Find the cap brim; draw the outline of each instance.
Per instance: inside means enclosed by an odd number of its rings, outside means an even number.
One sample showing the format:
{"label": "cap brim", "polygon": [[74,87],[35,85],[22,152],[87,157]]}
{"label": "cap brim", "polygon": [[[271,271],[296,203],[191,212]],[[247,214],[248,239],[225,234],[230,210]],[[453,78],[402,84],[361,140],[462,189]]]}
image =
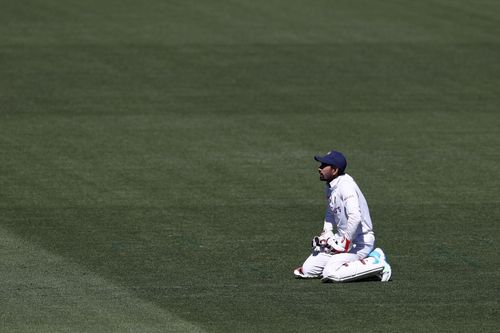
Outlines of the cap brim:
{"label": "cap brim", "polygon": [[313,157],[315,158],[314,159],[318,162],[328,164],[328,162],[325,158],[325,157],[317,155]]}

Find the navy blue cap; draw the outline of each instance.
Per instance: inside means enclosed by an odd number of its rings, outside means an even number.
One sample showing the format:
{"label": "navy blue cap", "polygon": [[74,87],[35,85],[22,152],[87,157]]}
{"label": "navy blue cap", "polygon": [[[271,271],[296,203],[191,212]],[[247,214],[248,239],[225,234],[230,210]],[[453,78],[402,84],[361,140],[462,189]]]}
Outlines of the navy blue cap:
{"label": "navy blue cap", "polygon": [[320,156],[318,155],[314,157],[315,160],[321,163],[328,164],[340,169],[343,173],[347,166],[347,162],[344,156],[341,152],[335,151],[331,151],[324,156]]}

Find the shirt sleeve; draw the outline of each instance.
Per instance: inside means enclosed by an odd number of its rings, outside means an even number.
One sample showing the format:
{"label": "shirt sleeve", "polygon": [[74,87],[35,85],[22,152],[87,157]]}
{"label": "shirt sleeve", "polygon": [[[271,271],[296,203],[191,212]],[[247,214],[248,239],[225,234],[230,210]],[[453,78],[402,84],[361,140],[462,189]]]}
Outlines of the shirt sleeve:
{"label": "shirt sleeve", "polygon": [[357,193],[355,189],[347,186],[343,192],[341,198],[344,203],[345,212],[347,219],[347,224],[344,231],[344,236],[350,240],[352,240],[355,235],[358,228],[360,224],[362,219],[361,210]]}
{"label": "shirt sleeve", "polygon": [[329,205],[327,204],[325,212],[324,225],[323,230],[326,231],[332,231],[333,229],[334,218],[332,213],[330,209],[329,210]]}
{"label": "shirt sleeve", "polygon": [[333,223],[329,222],[328,222],[325,220],[324,222],[323,231],[327,232],[328,231],[332,231],[333,233]]}

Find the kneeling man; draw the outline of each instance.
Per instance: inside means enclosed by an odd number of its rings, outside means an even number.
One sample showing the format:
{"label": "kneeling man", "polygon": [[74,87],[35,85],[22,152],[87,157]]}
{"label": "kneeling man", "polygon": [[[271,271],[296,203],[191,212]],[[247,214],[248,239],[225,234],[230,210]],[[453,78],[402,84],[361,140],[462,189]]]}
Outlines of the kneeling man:
{"label": "kneeling man", "polygon": [[315,160],[321,163],[318,170],[321,181],[326,182],[326,196],[327,204],[323,230],[321,234],[312,239],[312,252],[300,268],[294,269],[294,275],[298,278],[320,278],[324,282],[344,282],[375,277],[384,282],[389,281],[392,271],[383,251],[379,248],[375,248],[375,238],[367,203],[362,193],[353,178],[345,173],[347,162],[343,154],[336,151],[332,151],[324,156],[315,156]]}

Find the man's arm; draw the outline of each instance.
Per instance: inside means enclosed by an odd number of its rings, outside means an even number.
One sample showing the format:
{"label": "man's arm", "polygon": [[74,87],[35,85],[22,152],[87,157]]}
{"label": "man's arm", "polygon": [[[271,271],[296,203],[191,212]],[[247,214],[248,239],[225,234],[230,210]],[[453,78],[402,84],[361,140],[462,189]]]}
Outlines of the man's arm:
{"label": "man's arm", "polygon": [[342,196],[342,200],[344,201],[344,205],[347,217],[347,224],[342,232],[342,236],[346,237],[347,239],[352,240],[356,233],[356,231],[361,222],[362,218],[360,205],[358,196],[355,189],[348,188]]}

